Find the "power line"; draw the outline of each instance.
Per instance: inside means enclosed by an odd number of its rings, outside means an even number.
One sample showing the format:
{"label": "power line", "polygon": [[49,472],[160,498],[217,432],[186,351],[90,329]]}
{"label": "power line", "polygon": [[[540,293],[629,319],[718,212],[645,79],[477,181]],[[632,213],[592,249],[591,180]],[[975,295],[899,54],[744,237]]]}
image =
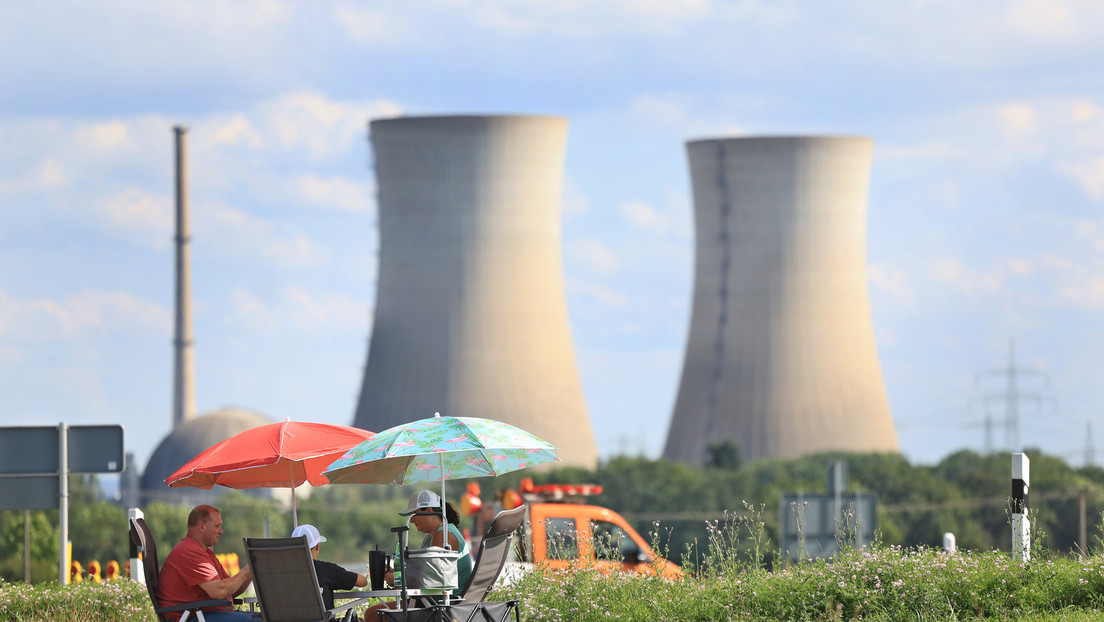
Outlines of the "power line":
{"label": "power line", "polygon": [[984,394],[981,398],[985,413],[983,425],[985,429],[985,452],[990,453],[994,450],[992,435],[993,421],[988,405],[992,402],[1001,402],[1004,406],[1003,422],[1005,437],[1005,448],[1010,451],[1021,451],[1020,432],[1021,425],[1020,406],[1023,401],[1034,401],[1038,409],[1044,401],[1054,404],[1054,398],[1037,393],[1025,392],[1020,387],[1022,378],[1026,376],[1041,377],[1044,381],[1044,386],[1049,385],[1049,376],[1043,372],[1016,365],[1014,339],[1009,339],[1008,365],[1004,367],[977,373],[975,377],[975,384],[980,386],[983,378],[989,376],[996,376],[1004,379],[1004,387],[1002,391]]}

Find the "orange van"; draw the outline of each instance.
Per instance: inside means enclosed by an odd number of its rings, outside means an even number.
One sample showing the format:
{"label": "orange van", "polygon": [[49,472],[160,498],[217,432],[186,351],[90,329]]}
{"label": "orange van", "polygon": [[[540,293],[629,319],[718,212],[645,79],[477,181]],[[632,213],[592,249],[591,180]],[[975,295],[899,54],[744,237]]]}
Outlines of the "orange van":
{"label": "orange van", "polygon": [[657,555],[648,544],[621,515],[607,508],[582,503],[582,497],[601,493],[601,486],[552,484],[537,486],[527,485],[523,481],[521,497],[527,509],[525,522],[517,537],[519,546],[514,547],[507,574],[512,575],[527,568],[538,566],[555,569],[593,565],[603,572],[621,571],[656,574],[675,581],[684,575],[678,566]]}

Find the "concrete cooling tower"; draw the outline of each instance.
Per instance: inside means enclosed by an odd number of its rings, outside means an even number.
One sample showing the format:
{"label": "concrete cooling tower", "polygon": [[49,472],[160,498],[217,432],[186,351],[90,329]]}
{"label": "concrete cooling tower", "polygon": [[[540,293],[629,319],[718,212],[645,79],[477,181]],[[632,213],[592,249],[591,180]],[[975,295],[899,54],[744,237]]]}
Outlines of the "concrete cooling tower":
{"label": "concrete cooling tower", "polygon": [[784,137],[700,140],[687,143],[692,184],[696,234],[694,302],[682,377],[664,453],[666,458],[694,465],[702,465],[711,444],[732,441],[745,461],[766,458],[789,458],[826,450],[863,451],[898,451],[899,447],[880,370],[868,298],[865,253],[867,199],[873,142],[860,137]]}
{"label": "concrete cooling tower", "polygon": [[561,254],[561,190],[567,123],[563,118],[523,116],[402,117],[370,123],[378,192],[380,240],[378,292],[368,358],[353,426],[379,431],[404,422],[435,415],[489,418],[513,424],[557,445],[563,463],[590,467],[597,463],[597,452],[576,368],[564,294]]}

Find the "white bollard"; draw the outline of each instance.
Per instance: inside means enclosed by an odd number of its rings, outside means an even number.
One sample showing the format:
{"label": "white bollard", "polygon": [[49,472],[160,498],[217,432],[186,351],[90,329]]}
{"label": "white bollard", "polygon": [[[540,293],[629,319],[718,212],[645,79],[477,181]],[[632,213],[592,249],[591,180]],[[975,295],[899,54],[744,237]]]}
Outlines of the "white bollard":
{"label": "white bollard", "polygon": [[1012,488],[1011,505],[1012,517],[1013,556],[1014,560],[1026,562],[1030,560],[1030,533],[1028,493],[1029,489],[1029,459],[1024,453],[1014,453],[1012,457]]}
{"label": "white bollard", "polygon": [[[130,580],[145,584],[144,568],[142,559],[138,557],[137,548],[135,544],[131,541],[130,550]],[[144,512],[139,508],[128,508],[128,535],[129,533],[129,525],[130,519],[144,518]]]}
{"label": "white bollard", "polygon": [[955,535],[951,532],[947,532],[943,534],[943,547],[945,552],[953,555],[956,551],[956,542]]}

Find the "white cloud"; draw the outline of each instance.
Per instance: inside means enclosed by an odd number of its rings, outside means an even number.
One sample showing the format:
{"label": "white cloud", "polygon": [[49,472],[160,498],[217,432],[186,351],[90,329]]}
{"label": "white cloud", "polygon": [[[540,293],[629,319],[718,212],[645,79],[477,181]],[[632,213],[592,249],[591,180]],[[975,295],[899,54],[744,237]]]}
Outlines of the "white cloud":
{"label": "white cloud", "polygon": [[54,189],[67,184],[67,177],[64,165],[52,157],[46,157],[35,166],[12,176],[0,178],[0,196],[22,193],[32,193]]}
{"label": "white cloud", "polygon": [[1081,100],[1075,100],[1070,103],[1070,110],[1073,121],[1080,123],[1100,119],[1102,112],[1101,108],[1092,102]]}
{"label": "white cloud", "polygon": [[74,132],[74,141],[78,146],[85,145],[92,151],[107,154],[116,151],[125,146],[132,144],[128,123],[117,119],[78,126]]}
{"label": "white cloud", "polygon": [[239,288],[231,292],[231,303],[232,315],[240,326],[247,328],[251,331],[266,334],[273,334],[280,328],[280,322],[275,312],[267,307],[261,300],[248,290]]}
{"label": "white cloud", "polygon": [[719,95],[711,93],[703,96],[700,92],[681,91],[651,92],[637,93],[629,103],[618,121],[653,128],[663,128],[664,133],[691,140],[703,137],[739,137],[748,135],[753,132],[745,123],[734,121],[758,117],[769,111],[772,105],[767,97],[757,94],[748,96],[740,93]]}
{"label": "white cloud", "polygon": [[1002,106],[999,112],[999,116],[1003,123],[1006,133],[1013,137],[1021,137],[1033,133],[1036,128],[1037,113],[1033,105],[1025,103],[1013,103]]}
{"label": "white cloud", "polygon": [[373,183],[341,177],[323,177],[316,175],[304,175],[293,178],[290,183],[295,196],[301,197],[308,206],[326,209],[332,209],[355,213],[367,213],[373,203]]}
{"label": "white cloud", "polygon": [[344,294],[313,294],[301,288],[291,287],[284,292],[284,299],[289,307],[290,321],[305,332],[317,332],[327,330],[335,330],[341,332],[362,333],[367,325],[371,323],[371,307],[360,300],[356,300]]}
{"label": "white cloud", "polygon": [[570,244],[569,249],[571,256],[579,260],[589,270],[605,276],[613,275],[618,271],[619,263],[616,255],[608,246],[597,240],[590,238],[576,240]]}
{"label": "white cloud", "polygon": [[164,249],[170,246],[175,220],[170,197],[151,195],[138,188],[127,187],[112,195],[98,198],[90,202],[91,211],[86,215],[95,226],[102,226],[124,238],[136,246],[158,249]]}
{"label": "white cloud", "polygon": [[1014,257],[1006,257],[1000,262],[1003,269],[1019,277],[1030,277],[1034,271],[1034,266],[1035,262],[1031,259]]}
{"label": "white cloud", "polygon": [[867,269],[867,276],[872,288],[887,295],[897,303],[903,305],[910,305],[914,299],[914,295],[907,282],[907,275],[902,269],[891,266],[880,264],[870,264]]}
{"label": "white cloud", "polygon": [[239,113],[234,115],[219,127],[215,128],[213,134],[213,139],[216,144],[223,145],[231,145],[244,144],[253,148],[263,147],[266,143],[247,118],[243,114]]}
{"label": "white cloud", "polygon": [[627,113],[639,119],[681,127],[689,125],[691,116],[691,103],[688,95],[676,93],[643,93],[630,102]]}
{"label": "white cloud", "polygon": [[1081,308],[1098,311],[1104,308],[1104,276],[1095,276],[1073,282],[1067,282],[1058,286],[1058,294],[1065,300]]}
{"label": "white cloud", "polygon": [[710,0],[684,0],[677,2],[661,0],[618,0],[595,3],[581,0],[567,0],[560,2],[533,0],[504,3],[487,3],[474,0],[445,0],[439,4],[459,9],[454,13],[466,15],[479,27],[512,36],[556,35],[573,39],[590,39],[615,36],[641,36],[674,35],[697,23],[714,21],[735,26],[753,24],[763,26],[790,22],[798,15],[792,6],[783,6],[779,3],[750,0],[720,3]]}
{"label": "white cloud", "polygon": [[671,227],[669,219],[645,202],[638,201],[620,204],[619,212],[637,228],[646,231],[661,233],[668,231]]}
{"label": "white cloud", "polygon": [[1104,157],[1099,157],[1073,164],[1066,164],[1058,165],[1057,169],[1075,180],[1087,196],[1096,201],[1104,201]]}
{"label": "white cloud", "polygon": [[384,100],[372,102],[351,102],[335,101],[318,92],[304,91],[285,94],[259,105],[246,117],[254,119],[263,136],[271,136],[274,144],[285,150],[303,150],[315,159],[326,159],[346,155],[356,140],[365,141],[368,120],[373,118],[397,116],[403,111],[397,104]]}
{"label": "white cloud", "polygon": [[60,299],[18,299],[0,290],[0,336],[15,341],[55,341],[93,334],[140,333],[155,333],[168,334],[171,324],[171,316],[168,310],[156,303],[143,300],[128,292],[112,291],[86,291]]}
{"label": "white cloud", "polygon": [[397,16],[395,11],[358,5],[341,5],[334,9],[334,19],[342,31],[354,42],[367,47],[389,46],[407,40],[411,33],[408,26]]}
{"label": "white cloud", "polygon": [[610,287],[598,285],[581,283],[572,283],[570,288],[573,293],[577,293],[596,302],[603,307],[615,309],[625,309],[629,308],[628,296],[623,292],[617,289]]}
{"label": "white cloud", "polygon": [[931,259],[928,266],[928,276],[937,283],[948,284],[968,295],[994,292],[1001,289],[1002,281],[996,274],[979,272],[971,270],[956,257],[942,256]]}
{"label": "white cloud", "polygon": [[1022,34],[1032,38],[1047,40],[1052,39],[1061,40],[1076,36],[1080,28],[1077,20],[1086,16],[1088,7],[1083,5],[1079,7],[1077,2],[1066,2],[1062,0],[1016,0],[1007,4],[1006,15],[1007,24],[1013,32]]}
{"label": "white cloud", "polygon": [[245,211],[216,203],[198,205],[196,223],[192,230],[203,230],[203,235],[196,243],[208,246],[212,252],[223,252],[240,255],[257,257],[286,268],[307,268],[325,265],[332,256],[326,249],[315,244],[310,238],[291,227],[278,222],[256,218]]}
{"label": "white cloud", "polygon": [[586,213],[590,208],[590,198],[586,195],[569,179],[565,181],[564,188],[562,210],[565,218],[571,218]]}
{"label": "white cloud", "polygon": [[945,139],[934,141],[929,138],[919,142],[904,144],[896,144],[876,145],[875,157],[879,160],[910,162],[936,162],[963,157],[962,146]]}
{"label": "white cloud", "polygon": [[245,288],[232,291],[231,302],[234,317],[241,327],[252,332],[270,334],[292,330],[305,334],[316,334],[325,332],[362,334],[371,323],[371,306],[342,293],[321,293],[311,292],[299,286],[285,287],[273,300],[265,300]]}

